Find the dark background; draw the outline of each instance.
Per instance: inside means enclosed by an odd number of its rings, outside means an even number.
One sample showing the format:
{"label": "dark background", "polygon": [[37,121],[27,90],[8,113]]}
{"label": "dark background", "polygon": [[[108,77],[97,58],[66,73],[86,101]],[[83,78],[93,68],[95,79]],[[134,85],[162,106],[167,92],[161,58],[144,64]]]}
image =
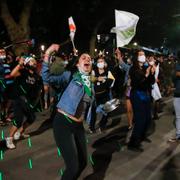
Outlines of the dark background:
{"label": "dark background", "polygon": [[[180,11],[180,0],[107,0],[93,0],[89,1],[83,0],[35,0],[33,6],[30,19],[31,37],[35,38],[36,42],[48,44],[54,42],[60,43],[66,40],[69,36],[68,17],[72,16],[75,22],[77,29],[75,37],[75,43],[78,48],[88,49],[89,45],[89,41],[93,30],[97,23],[103,19],[104,23],[100,27],[98,33],[104,35],[109,35],[111,38],[110,29],[115,26],[115,18],[114,11],[115,9],[119,10],[128,11],[137,15],[140,17],[137,27],[137,33],[133,40],[144,46],[155,48],[159,48],[162,46],[166,46],[172,48],[178,48],[180,43],[180,19],[177,15]],[[8,0],[8,5],[13,16],[18,22],[18,17],[19,13],[23,7],[23,0]],[[2,21],[0,21],[0,41],[8,41],[8,35]]]}

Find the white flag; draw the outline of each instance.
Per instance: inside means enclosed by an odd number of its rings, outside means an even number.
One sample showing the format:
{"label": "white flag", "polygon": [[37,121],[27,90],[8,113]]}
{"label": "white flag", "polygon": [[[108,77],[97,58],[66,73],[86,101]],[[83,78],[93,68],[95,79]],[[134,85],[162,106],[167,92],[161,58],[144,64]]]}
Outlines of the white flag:
{"label": "white flag", "polygon": [[124,11],[115,10],[115,24],[116,26],[111,29],[111,33],[116,33],[117,48],[118,47],[122,47],[130,42],[134,36],[136,32],[136,28],[139,18],[138,16],[132,13]]}
{"label": "white flag", "polygon": [[69,28],[70,32],[70,36],[73,46],[73,48],[75,48],[74,43],[74,38],[76,30],[76,26],[72,17],[72,16],[68,18]]}

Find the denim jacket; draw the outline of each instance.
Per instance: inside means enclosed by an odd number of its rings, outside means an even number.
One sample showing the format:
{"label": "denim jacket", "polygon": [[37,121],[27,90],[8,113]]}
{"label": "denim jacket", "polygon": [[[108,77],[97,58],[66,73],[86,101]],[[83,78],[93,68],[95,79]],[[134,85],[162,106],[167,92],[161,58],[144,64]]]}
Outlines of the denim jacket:
{"label": "denim jacket", "polygon": [[[59,108],[65,112],[73,116],[75,115],[77,109],[79,104],[85,93],[83,84],[73,77],[72,79],[64,91],[58,103],[57,104],[57,108]],[[71,72],[69,71],[65,71],[60,75],[55,76],[49,74],[49,69],[48,64],[44,63],[43,62],[42,70],[42,74],[43,78],[47,80],[50,84],[54,84],[60,85],[66,83],[68,83],[71,76]],[[94,101],[94,93],[93,91],[92,99],[87,118],[89,119],[91,114],[91,107]]]}

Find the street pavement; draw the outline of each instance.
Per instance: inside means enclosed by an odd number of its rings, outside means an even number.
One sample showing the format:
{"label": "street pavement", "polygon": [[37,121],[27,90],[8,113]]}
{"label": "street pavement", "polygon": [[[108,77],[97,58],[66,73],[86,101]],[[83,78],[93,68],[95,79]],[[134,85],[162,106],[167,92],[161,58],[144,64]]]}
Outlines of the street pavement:
{"label": "street pavement", "polygon": [[[149,137],[147,137],[153,141],[151,143],[143,142],[144,152],[136,152],[128,150],[126,144],[130,132],[127,128],[127,120],[123,102],[119,107],[119,108],[112,112],[108,122],[108,129],[104,132],[99,132],[98,129],[96,133],[92,134],[87,133],[88,159],[88,164],[79,179],[82,180],[135,180],[176,180],[180,179],[180,165],[179,161],[180,157],[180,152],[179,143],[168,143],[167,139],[175,135],[174,120],[172,97],[168,98],[163,98],[164,104],[158,120],[154,120],[152,126],[149,131]],[[48,120],[49,116],[49,110],[37,113],[37,119],[34,123],[28,130],[32,138],[22,139],[16,142],[16,149],[12,150],[8,150],[5,145],[4,137],[8,135],[10,125],[4,127],[0,127],[1,136],[0,147],[0,180],[59,180],[64,170],[64,164],[60,152],[56,147],[52,130],[52,123]],[[86,131],[88,124],[84,123]]]}

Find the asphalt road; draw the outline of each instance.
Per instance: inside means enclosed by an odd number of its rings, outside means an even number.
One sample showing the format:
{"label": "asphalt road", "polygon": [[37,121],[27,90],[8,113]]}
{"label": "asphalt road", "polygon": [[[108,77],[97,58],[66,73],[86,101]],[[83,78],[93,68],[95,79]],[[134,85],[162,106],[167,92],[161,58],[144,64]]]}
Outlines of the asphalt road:
{"label": "asphalt road", "polygon": [[[143,143],[144,152],[141,153],[128,150],[127,151],[126,142],[129,133],[127,129],[127,120],[124,109],[122,105],[112,113],[108,123],[108,129],[103,133],[97,132],[94,134],[87,134],[88,157],[89,163],[79,179],[94,180],[167,180],[176,180],[180,179],[180,162],[179,164],[180,152],[179,143],[168,143],[167,140],[176,133],[173,123],[174,119],[172,102],[172,98],[168,98],[164,99],[165,105],[163,106],[163,110],[160,114],[160,120],[155,120],[149,132],[149,137],[152,141],[152,143]],[[22,139],[16,142],[16,149],[12,150],[7,150],[5,143],[2,139],[7,135],[10,125],[4,127],[0,127],[1,136],[0,147],[0,180],[55,180],[60,179],[62,172],[63,174],[64,164],[61,155],[57,149],[54,140],[50,121],[48,121],[49,115],[49,111],[47,110],[37,114],[37,120],[28,130],[31,136],[31,139]],[[87,125],[85,122],[85,127],[87,130]]]}

